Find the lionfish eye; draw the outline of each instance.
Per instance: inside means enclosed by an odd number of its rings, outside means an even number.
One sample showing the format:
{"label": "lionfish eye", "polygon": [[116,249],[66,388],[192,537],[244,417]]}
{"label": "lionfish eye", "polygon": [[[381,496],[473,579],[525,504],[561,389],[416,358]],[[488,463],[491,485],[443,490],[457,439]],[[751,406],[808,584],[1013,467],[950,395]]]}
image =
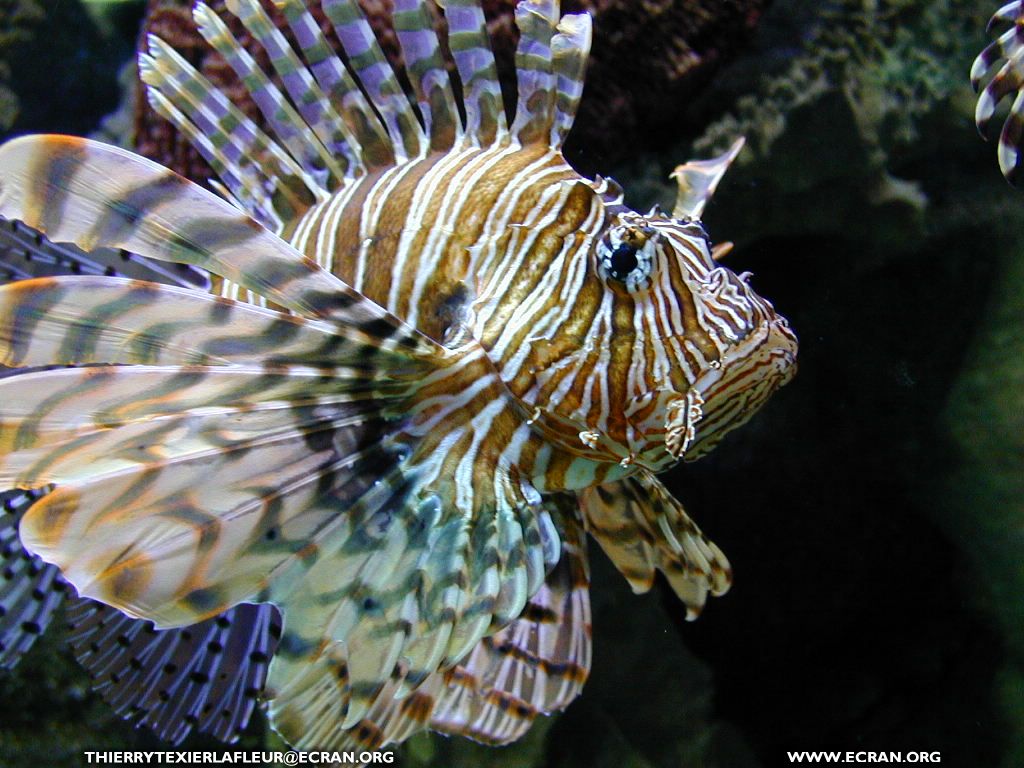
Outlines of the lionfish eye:
{"label": "lionfish eye", "polygon": [[652,237],[637,237],[634,232],[627,232],[623,238],[617,232],[608,234],[599,242],[597,252],[599,269],[604,277],[623,284],[631,291],[646,287],[652,268],[654,243]]}
{"label": "lionfish eye", "polygon": [[610,256],[608,270],[609,275],[624,282],[628,277],[637,267],[639,263],[637,257],[637,248],[631,244],[625,243],[620,243],[612,252]]}

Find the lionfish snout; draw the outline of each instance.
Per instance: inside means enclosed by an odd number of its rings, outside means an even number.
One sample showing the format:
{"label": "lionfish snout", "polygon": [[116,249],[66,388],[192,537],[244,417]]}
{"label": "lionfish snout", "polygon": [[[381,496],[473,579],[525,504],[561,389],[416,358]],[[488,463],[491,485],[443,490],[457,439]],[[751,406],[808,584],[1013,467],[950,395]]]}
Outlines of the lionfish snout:
{"label": "lionfish snout", "polygon": [[774,312],[768,302],[761,300],[769,311],[754,330],[737,343],[727,348],[717,366],[711,368],[695,383],[694,388],[702,401],[700,420],[694,426],[694,434],[685,453],[685,460],[692,461],[710,452],[727,433],[744,424],[765,404],[775,391],[791,381],[797,370],[798,341],[787,320]]}

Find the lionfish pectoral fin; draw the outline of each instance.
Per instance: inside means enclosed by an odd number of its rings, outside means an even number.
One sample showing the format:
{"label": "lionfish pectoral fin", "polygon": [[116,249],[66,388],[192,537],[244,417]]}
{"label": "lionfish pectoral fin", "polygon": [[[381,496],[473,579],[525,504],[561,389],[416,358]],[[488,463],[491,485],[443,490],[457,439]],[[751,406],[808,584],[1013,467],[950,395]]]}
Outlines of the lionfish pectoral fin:
{"label": "lionfish pectoral fin", "polygon": [[351,288],[257,222],[221,198],[161,166],[124,149],[74,137],[35,135],[14,139],[0,147],[0,217],[19,220],[47,235],[53,242],[70,242],[87,251],[100,247],[123,249],[147,258],[194,265],[226,279],[249,291],[252,301],[265,300],[300,315],[329,322],[340,345],[333,355],[342,364],[355,357],[365,366],[377,361],[382,369],[393,367],[375,356],[390,356],[392,362],[412,356],[442,358],[444,349]]}
{"label": "lionfish pectoral fin", "polygon": [[731,567],[720,549],[706,537],[688,516],[682,506],[652,474],[643,473],[617,482],[584,490],[580,494],[581,507],[588,530],[637,593],[646,592],[653,584],[657,570],[662,572],[677,595],[686,605],[688,619],[696,618],[704,606],[708,594],[720,595],[727,591],[731,583]]}
{"label": "lionfish pectoral fin", "polygon": [[727,151],[718,157],[707,160],[694,160],[677,166],[671,177],[677,180],[678,188],[677,197],[673,210],[672,217],[678,219],[699,219],[725,173],[743,148],[746,139],[739,137]]}
{"label": "lionfish pectoral fin", "polygon": [[[538,655],[568,653],[583,668],[589,661],[589,644],[576,633],[588,634],[589,608],[585,603],[585,567],[581,575],[575,538],[568,536],[566,570],[548,578],[549,591],[545,592],[544,548],[560,550],[537,523],[538,511],[510,498],[468,510],[424,480],[439,469],[414,454],[399,474],[369,493],[347,517],[346,545],[324,554],[305,576],[304,588],[277,601],[284,615],[284,634],[268,680],[270,716],[275,728],[297,748],[342,749],[354,744],[374,749],[432,725],[435,713],[447,711],[449,697],[460,695],[457,685],[448,691],[449,670],[473,656],[485,636],[501,631],[513,633],[507,649],[483,657],[514,662],[513,643],[540,641]],[[550,676],[552,701],[562,702],[570,685],[557,671]],[[531,595],[545,606],[550,599],[553,613],[529,608]],[[473,662],[475,672],[489,679],[482,661]],[[575,668],[565,678],[586,677]]]}
{"label": "lionfish pectoral fin", "polygon": [[90,600],[75,599],[68,610],[69,642],[76,659],[89,672],[94,689],[110,704],[117,714],[139,726],[146,726],[159,738],[178,745],[194,728],[227,743],[235,743],[248,724],[264,686],[268,666],[281,631],[274,607],[267,605],[243,604],[187,629],[154,630],[151,623],[128,617],[112,608]]}
{"label": "lionfish pectoral fin", "polygon": [[975,116],[978,129],[983,137],[1000,101],[1012,94],[1014,98],[999,138],[998,154],[1000,169],[1007,180],[1016,185],[1019,181],[1021,164],[1024,159],[1024,2],[1010,2],[998,10],[990,22],[990,28],[999,22],[1011,22],[1011,27],[982,51],[974,61],[971,70],[971,81],[975,91],[979,90],[986,74],[1001,58],[1006,60],[981,92],[977,102]]}

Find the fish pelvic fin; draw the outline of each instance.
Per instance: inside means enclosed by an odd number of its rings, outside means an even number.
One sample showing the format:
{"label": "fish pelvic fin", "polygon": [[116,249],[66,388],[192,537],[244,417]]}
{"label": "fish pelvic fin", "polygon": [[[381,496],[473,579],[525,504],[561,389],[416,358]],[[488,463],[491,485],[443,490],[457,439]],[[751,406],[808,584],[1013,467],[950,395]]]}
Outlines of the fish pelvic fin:
{"label": "fish pelvic fin", "polygon": [[657,570],[662,572],[677,595],[686,606],[688,619],[695,619],[703,609],[708,594],[721,595],[728,591],[732,578],[729,563],[719,548],[708,540],[687,514],[682,506],[651,473],[642,472],[635,476],[613,483],[586,489],[580,493],[580,504],[588,530],[637,593],[647,592],[654,583]]}

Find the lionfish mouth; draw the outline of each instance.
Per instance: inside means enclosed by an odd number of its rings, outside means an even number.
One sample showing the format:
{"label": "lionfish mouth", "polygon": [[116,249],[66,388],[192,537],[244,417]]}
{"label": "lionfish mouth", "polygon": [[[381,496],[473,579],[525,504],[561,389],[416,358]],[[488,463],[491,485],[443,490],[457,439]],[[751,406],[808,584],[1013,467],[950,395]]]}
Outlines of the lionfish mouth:
{"label": "lionfish mouth", "polygon": [[[666,448],[677,458],[692,461],[710,452],[726,434],[746,423],[777,390],[791,381],[797,372],[797,339],[784,319],[776,318],[766,323],[766,332],[758,343],[747,349],[739,349],[725,359],[719,368],[711,370],[697,382],[686,398],[699,403],[699,413],[670,408],[666,414]],[[690,435],[683,443],[670,443],[668,439],[677,434]],[[684,450],[677,454],[675,450],[680,447]]]}

